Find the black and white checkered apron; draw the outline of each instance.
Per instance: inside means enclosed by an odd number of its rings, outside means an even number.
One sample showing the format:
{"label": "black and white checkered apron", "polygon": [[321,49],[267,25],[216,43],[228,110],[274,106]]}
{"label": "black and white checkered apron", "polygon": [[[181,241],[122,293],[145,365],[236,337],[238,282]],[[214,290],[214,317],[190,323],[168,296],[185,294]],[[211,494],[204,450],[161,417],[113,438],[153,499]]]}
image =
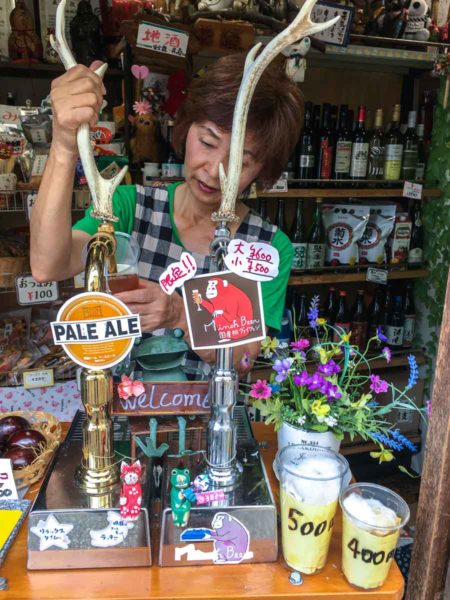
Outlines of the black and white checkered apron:
{"label": "black and white checkered apron", "polygon": [[[137,241],[141,249],[139,264],[139,277],[157,282],[165,269],[172,263],[180,260],[184,248],[176,243],[173,233],[170,212],[169,194],[165,185],[147,187],[136,186],[136,209],[134,225],[132,235]],[[249,242],[256,241],[271,243],[277,227],[264,220],[251,209],[239,226],[235,237]],[[200,378],[202,372],[205,376],[209,371],[209,367],[191,349],[185,358],[184,369],[188,375],[195,375]],[[197,274],[204,274],[214,271],[211,257],[192,252],[197,264]],[[153,336],[167,334],[168,330],[161,329],[154,332]]]}

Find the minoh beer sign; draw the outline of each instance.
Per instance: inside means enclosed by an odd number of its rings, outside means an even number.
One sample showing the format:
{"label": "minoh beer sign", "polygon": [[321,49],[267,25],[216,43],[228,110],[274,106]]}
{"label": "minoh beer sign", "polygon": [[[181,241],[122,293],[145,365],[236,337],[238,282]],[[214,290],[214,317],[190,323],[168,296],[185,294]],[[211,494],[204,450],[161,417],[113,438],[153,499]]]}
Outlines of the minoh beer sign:
{"label": "minoh beer sign", "polygon": [[141,332],[139,315],[132,314],[124,303],[112,295],[99,292],[86,292],[69,299],[59,310],[56,321],[51,324],[53,336],[55,344],[62,345],[65,351],[72,360],[83,367],[93,369],[102,369],[109,368],[119,363],[131,350],[134,338],[141,336]]}

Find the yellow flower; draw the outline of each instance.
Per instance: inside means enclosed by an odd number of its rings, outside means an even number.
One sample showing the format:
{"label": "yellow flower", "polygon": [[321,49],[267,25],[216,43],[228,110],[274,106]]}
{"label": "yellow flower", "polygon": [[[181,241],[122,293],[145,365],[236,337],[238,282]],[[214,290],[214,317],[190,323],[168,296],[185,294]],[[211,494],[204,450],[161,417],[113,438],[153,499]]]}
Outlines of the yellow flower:
{"label": "yellow flower", "polygon": [[319,326],[322,326],[326,324],[327,320],[324,318],[317,318],[316,321]]}
{"label": "yellow flower", "polygon": [[360,397],[361,398],[350,405],[354,408],[363,408],[372,398],[372,394],[368,393],[369,394],[364,394]]}
{"label": "yellow flower", "polygon": [[311,410],[318,418],[322,418],[326,416],[330,411],[330,406],[326,404],[322,404],[321,400],[316,400],[312,402],[311,406]]}
{"label": "yellow flower", "polygon": [[263,356],[266,358],[270,357],[271,355],[276,349],[279,345],[279,342],[277,338],[271,338],[270,336],[266,336],[266,337],[261,343],[261,349],[263,352]]}
{"label": "yellow flower", "polygon": [[342,335],[341,338],[342,342],[347,343],[348,343],[350,342],[350,338],[352,334],[352,332],[348,332],[348,333]]}
{"label": "yellow flower", "polygon": [[314,346],[314,350],[319,354],[319,359],[321,364],[326,364],[329,360],[341,352],[339,346],[331,347],[331,349],[327,351],[322,347],[318,346]]}
{"label": "yellow flower", "polygon": [[392,452],[384,448],[380,451],[374,452],[369,453],[372,458],[377,458],[379,459],[379,463],[392,461],[394,458]]}

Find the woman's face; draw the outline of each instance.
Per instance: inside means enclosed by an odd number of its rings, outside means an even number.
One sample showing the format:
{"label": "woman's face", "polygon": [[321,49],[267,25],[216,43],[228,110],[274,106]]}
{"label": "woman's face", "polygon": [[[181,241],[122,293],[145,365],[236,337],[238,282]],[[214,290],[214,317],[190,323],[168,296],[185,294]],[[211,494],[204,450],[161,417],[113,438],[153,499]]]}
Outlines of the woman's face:
{"label": "woman's face", "polygon": [[[231,134],[219,129],[211,120],[200,123],[193,123],[189,129],[186,141],[185,164],[185,176],[189,191],[198,202],[207,204],[209,208],[219,205],[221,199],[219,173],[219,164],[222,163],[226,173],[228,169],[228,164]],[[251,134],[247,134],[244,144],[244,151],[242,168],[239,187],[239,194],[251,184],[258,176],[262,167],[261,163],[256,161],[256,143]]]}

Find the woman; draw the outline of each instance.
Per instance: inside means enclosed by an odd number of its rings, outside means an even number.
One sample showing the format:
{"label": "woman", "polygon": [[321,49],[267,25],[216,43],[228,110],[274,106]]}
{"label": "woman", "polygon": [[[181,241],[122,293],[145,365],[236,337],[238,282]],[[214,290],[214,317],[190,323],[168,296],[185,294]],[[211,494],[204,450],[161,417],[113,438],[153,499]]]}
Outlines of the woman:
{"label": "woman", "polygon": [[[227,170],[233,113],[246,55],[236,54],[219,59],[202,77],[194,79],[185,102],[179,112],[174,129],[174,143],[179,154],[185,156],[185,182],[155,187],[120,186],[113,199],[114,213],[120,219],[115,229],[134,235],[142,249],[139,265],[139,289],[117,294],[134,312],[140,314],[142,331],[151,332],[178,327],[188,331],[181,295],[168,296],[159,288],[158,279],[163,270],[186,250],[195,255],[199,274],[212,270],[209,248],[215,226],[210,216],[220,205],[219,163]],[[83,271],[82,249],[97,230],[98,222],[90,216],[90,210],[71,230],[71,207],[74,171],[77,158],[76,131],[81,123],[95,124],[105,91],[103,84],[93,70],[100,65],[96,62],[88,69],[79,65],[53,81],[51,95],[54,116],[52,145],[31,220],[31,263],[33,275],[38,281],[62,280]],[[244,192],[256,179],[268,185],[276,180],[285,166],[299,136],[303,105],[301,93],[284,73],[281,61],[266,69],[257,87],[250,106],[239,191]],[[238,201],[235,208],[240,222],[231,225],[231,237],[270,243],[278,249],[280,256],[279,275],[274,280],[261,284],[266,325],[279,330],[292,258],[292,245],[283,233]],[[235,364],[244,356],[257,357],[259,342],[237,347],[235,354]],[[207,363],[214,360],[215,352],[198,351],[198,356]],[[192,352],[186,366],[195,368],[200,361]]]}

